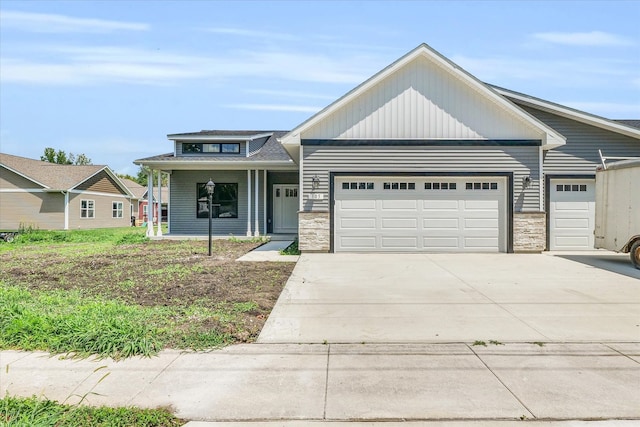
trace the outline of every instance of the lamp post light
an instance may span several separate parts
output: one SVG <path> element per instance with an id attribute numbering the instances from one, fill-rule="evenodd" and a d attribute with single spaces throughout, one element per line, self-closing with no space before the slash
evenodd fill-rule
<path id="1" fill-rule="evenodd" d="M 215 183 L 210 179 L 206 184 L 206 188 L 208 196 L 208 255 L 212 257 L 212 199 L 215 187 Z"/>

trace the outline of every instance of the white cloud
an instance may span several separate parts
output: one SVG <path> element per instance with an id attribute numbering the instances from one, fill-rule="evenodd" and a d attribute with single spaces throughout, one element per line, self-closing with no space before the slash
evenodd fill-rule
<path id="1" fill-rule="evenodd" d="M 582 46 L 618 46 L 633 45 L 632 41 L 620 36 L 613 34 L 600 31 L 593 31 L 589 32 L 569 32 L 565 33 L 561 32 L 549 32 L 532 34 L 534 38 L 546 42 L 565 45 Z"/>
<path id="2" fill-rule="evenodd" d="M 277 51 L 237 51 L 226 56 L 218 54 L 210 56 L 202 55 L 191 55 L 153 50 L 105 46 L 65 46 L 40 45 L 36 46 L 22 46 L 7 54 L 3 49 L 1 83 L 23 83 L 45 85 L 76 85 L 99 84 L 107 82 L 165 85 L 189 79 L 228 79 L 240 77 L 270 78 L 291 81 L 358 84 L 379 67 L 375 60 L 350 56 L 333 58 L 326 55 Z"/>
<path id="3" fill-rule="evenodd" d="M 118 31 L 144 31 L 149 30 L 150 26 L 144 23 L 114 21 L 98 19 L 82 18 L 77 18 L 63 15 L 53 14 L 32 13 L 16 11 L 0 11 L 0 23 L 4 29 L 11 28 L 23 31 L 39 33 L 104 33 Z"/>
<path id="4" fill-rule="evenodd" d="M 325 95 L 306 92 L 292 91 L 277 90 L 261 89 L 248 89 L 244 91 L 251 94 L 266 95 L 279 97 L 296 98 L 314 99 L 327 100 L 333 101 L 339 97 L 338 95 Z"/>
<path id="5" fill-rule="evenodd" d="M 321 110 L 324 107 L 305 106 L 295 105 L 273 104 L 228 104 L 223 107 L 230 108 L 248 110 L 273 111 L 300 112 L 311 113 L 315 113 Z"/>
<path id="6" fill-rule="evenodd" d="M 290 34 L 274 32 L 242 29 L 236 28 L 224 27 L 222 28 L 206 28 L 202 31 L 218 34 L 246 37 L 251 38 L 275 40 L 286 40 L 290 41 L 299 40 L 299 37 Z"/>

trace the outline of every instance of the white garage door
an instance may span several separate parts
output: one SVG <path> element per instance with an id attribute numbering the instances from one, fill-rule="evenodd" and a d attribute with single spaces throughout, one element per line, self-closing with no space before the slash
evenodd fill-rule
<path id="1" fill-rule="evenodd" d="M 344 251 L 359 252 L 377 251 L 384 252 L 415 252 L 419 251 L 434 252 L 506 252 L 506 179 L 502 177 L 406 177 L 336 177 L 334 188 L 335 203 L 334 214 L 334 248 L 336 252 Z"/>
<path id="2" fill-rule="evenodd" d="M 595 196 L 595 181 L 591 179 L 550 179 L 550 224 L 549 228 L 550 234 L 550 250 L 590 250 L 594 248 Z"/>

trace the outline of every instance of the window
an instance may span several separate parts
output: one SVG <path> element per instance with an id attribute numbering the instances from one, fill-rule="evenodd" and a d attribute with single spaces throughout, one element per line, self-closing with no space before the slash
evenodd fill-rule
<path id="1" fill-rule="evenodd" d="M 216 183 L 212 201 L 212 218 L 238 218 L 238 183 Z M 197 218 L 208 218 L 208 195 L 205 183 L 197 183 L 197 195 L 196 208 Z"/>
<path id="2" fill-rule="evenodd" d="M 123 218 L 123 202 L 112 202 L 112 218 Z"/>
<path id="3" fill-rule="evenodd" d="M 187 154 L 200 153 L 212 153 L 235 154 L 240 154 L 240 143 L 182 143 L 182 152 Z"/>
<path id="4" fill-rule="evenodd" d="M 387 182 L 383 183 L 383 189 L 386 190 L 415 190 L 415 182 Z"/>
<path id="5" fill-rule="evenodd" d="M 467 182 L 465 185 L 465 189 L 468 190 L 497 190 L 498 186 L 497 182 L 488 182 L 478 183 L 480 182 L 471 183 Z"/>
<path id="6" fill-rule="evenodd" d="M 342 189 L 345 190 L 373 190 L 374 188 L 374 183 L 372 182 L 343 182 L 342 185 Z"/>
<path id="7" fill-rule="evenodd" d="M 564 191 L 565 192 L 586 192 L 587 190 L 587 185 L 572 185 L 564 184 L 566 185 L 558 184 L 556 187 L 556 191 L 560 192 Z"/>
<path id="8" fill-rule="evenodd" d="M 80 218 L 95 218 L 95 201 L 93 200 L 80 200 L 81 206 Z"/>
<path id="9" fill-rule="evenodd" d="M 424 186 L 425 190 L 456 190 L 457 186 L 457 183 L 437 182 L 426 182 Z"/>

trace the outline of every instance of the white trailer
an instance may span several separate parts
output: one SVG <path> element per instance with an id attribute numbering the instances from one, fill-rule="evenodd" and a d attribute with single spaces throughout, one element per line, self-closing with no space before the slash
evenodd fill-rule
<path id="1" fill-rule="evenodd" d="M 608 164 L 604 167 L 599 167 L 596 172 L 595 234 L 595 247 L 630 254 L 631 261 L 636 268 L 640 269 L 640 160 L 625 160 Z"/>

